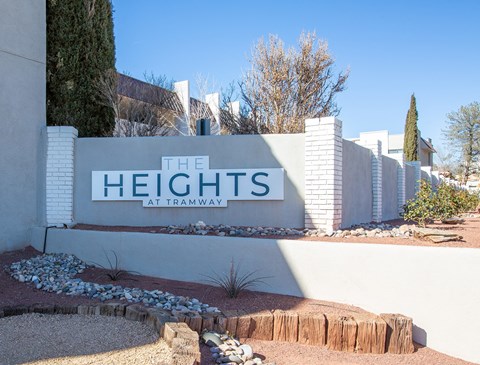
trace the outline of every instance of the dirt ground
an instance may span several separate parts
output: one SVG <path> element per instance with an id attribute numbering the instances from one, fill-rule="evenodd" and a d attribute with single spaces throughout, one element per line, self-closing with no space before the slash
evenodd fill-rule
<path id="1" fill-rule="evenodd" d="M 427 225 L 427 228 L 443 230 L 462 236 L 462 240 L 439 243 L 437 244 L 432 242 L 411 237 L 407 239 L 403 238 L 378 238 L 360 237 L 338 238 L 327 237 L 323 238 L 313 237 L 303 237 L 298 239 L 303 240 L 333 242 L 364 243 L 375 244 L 393 244 L 398 245 L 421 246 L 446 247 L 480 248 L 480 215 L 476 214 L 472 214 L 472 216 L 464 218 L 465 222 L 462 224 L 455 225 L 443 224 L 439 221 Z M 399 219 L 386 222 L 390 224 L 399 226 L 406 223 L 400 219 Z"/>
<path id="2" fill-rule="evenodd" d="M 284 309 L 292 309 L 298 311 L 318 311 L 324 313 L 334 313 L 343 314 L 365 312 L 360 308 L 336 303 L 306 299 L 296 297 L 249 291 L 245 291 L 236 299 L 226 299 L 221 289 L 206 285 L 168 280 L 158 278 L 134 275 L 128 275 L 121 280 L 113 283 L 126 286 L 147 289 L 157 289 L 175 294 L 193 297 L 224 310 L 229 309 L 241 309 L 251 313 L 261 310 Z M 409 355 L 374 355 L 356 354 L 330 351 L 320 347 L 280 342 L 273 342 L 246 340 L 253 348 L 256 353 L 267 362 L 274 362 L 278 365 L 322 364 L 339 365 L 365 365 L 369 364 L 384 365 L 404 364 L 415 365 L 437 365 L 441 364 L 456 365 L 466 365 L 471 363 L 450 357 L 427 348 L 416 345 L 416 353 Z M 84 297 L 74 297 L 61 294 L 48 293 L 35 289 L 31 286 L 14 280 L 3 270 L 4 266 L 16 261 L 40 254 L 30 247 L 22 250 L 0 254 L 0 307 L 12 305 L 29 305 L 37 303 L 48 304 L 80 304 L 96 302 L 95 300 Z M 79 276 L 84 280 L 111 283 L 105 274 L 105 269 L 89 268 Z M 202 345 L 202 365 L 214 364 L 211 358 L 209 349 Z M 101 336 L 101 333 L 92 333 L 92 336 Z M 93 360 L 89 364 L 100 363 Z M 135 361 L 131 364 L 140 363 L 147 363 Z"/>

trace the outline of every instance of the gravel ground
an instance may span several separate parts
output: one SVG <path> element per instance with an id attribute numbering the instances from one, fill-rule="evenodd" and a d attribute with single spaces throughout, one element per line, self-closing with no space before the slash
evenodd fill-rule
<path id="1" fill-rule="evenodd" d="M 163 340 L 158 340 L 158 335 L 147 325 L 117 317 L 107 317 L 67 315 L 26 314 L 19 316 L 9 317 L 0 319 L 0 365 L 21 364 L 32 362 L 39 365 L 62 364 L 159 364 L 170 365 L 172 361 L 172 352 Z"/>
<path id="2" fill-rule="evenodd" d="M 385 365 L 473 365 L 475 364 L 454 358 L 425 347 L 420 347 L 416 346 L 416 351 L 412 354 L 405 355 L 385 354 L 378 355 L 372 354 L 362 354 L 331 351 L 324 348 L 299 344 L 281 343 L 280 350 L 277 343 L 268 341 L 250 340 L 243 341 L 252 346 L 255 352 L 261 354 L 268 354 L 268 361 L 273 362 L 277 365 Z"/>

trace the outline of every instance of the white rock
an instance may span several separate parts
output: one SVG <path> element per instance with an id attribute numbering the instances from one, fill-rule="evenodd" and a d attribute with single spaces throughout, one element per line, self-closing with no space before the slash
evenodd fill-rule
<path id="1" fill-rule="evenodd" d="M 246 360 L 251 360 L 253 357 L 253 350 L 251 346 L 246 344 L 242 344 L 244 345 L 239 346 L 239 350 L 240 348 L 242 350 L 242 354 L 248 359 Z"/>

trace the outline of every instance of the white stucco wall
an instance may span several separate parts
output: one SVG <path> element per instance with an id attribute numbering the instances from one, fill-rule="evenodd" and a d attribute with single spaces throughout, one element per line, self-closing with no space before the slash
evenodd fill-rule
<path id="1" fill-rule="evenodd" d="M 258 290 L 352 304 L 377 313 L 390 312 L 403 314 L 414 318 L 414 340 L 447 354 L 480 364 L 480 351 L 478 331 L 480 320 L 478 313 L 480 302 L 480 288 L 474 279 L 480 277 L 480 250 L 476 249 L 367 244 L 329 243 L 306 241 L 281 240 L 131 233 L 122 233 L 50 229 L 48 235 L 47 252 L 63 252 L 72 253 L 89 262 L 95 261 L 106 265 L 104 253 L 114 250 L 119 257 L 123 268 L 149 275 L 185 281 L 203 282 L 202 274 L 211 274 L 212 270 L 227 272 L 232 257 L 247 271 L 259 270 L 258 275 L 271 276 L 266 285 L 258 286 Z M 44 230 L 38 229 L 33 234 L 35 247 L 42 249 Z"/>
<path id="2" fill-rule="evenodd" d="M 45 28 L 45 0 L 0 0 L 0 124 L 1 128 L 0 141 L 0 252 L 19 248 L 28 245 L 28 233 L 30 227 L 44 223 L 45 156 L 42 132 L 45 126 L 46 111 L 45 96 L 46 91 L 45 82 L 46 39 Z"/>

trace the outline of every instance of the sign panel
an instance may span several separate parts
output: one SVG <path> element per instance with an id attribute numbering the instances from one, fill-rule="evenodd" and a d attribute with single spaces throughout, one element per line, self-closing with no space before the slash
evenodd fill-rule
<path id="1" fill-rule="evenodd" d="M 162 158 L 162 170 L 92 171 L 92 201 L 142 201 L 144 207 L 226 207 L 229 200 L 284 200 L 284 168 L 236 169 L 209 169 L 209 156 L 170 156 Z"/>

